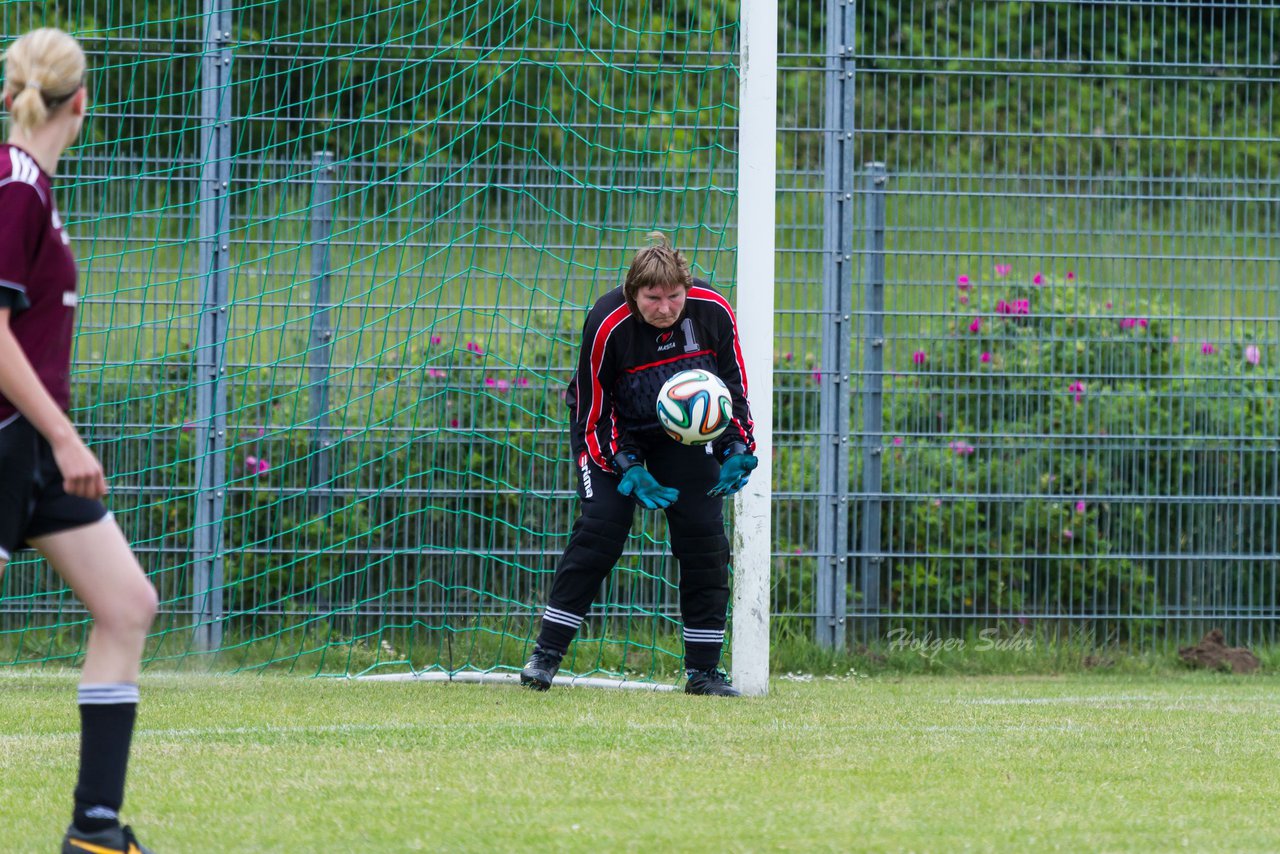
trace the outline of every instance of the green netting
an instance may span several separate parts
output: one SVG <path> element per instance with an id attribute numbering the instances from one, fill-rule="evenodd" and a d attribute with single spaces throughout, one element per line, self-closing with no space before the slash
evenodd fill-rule
<path id="1" fill-rule="evenodd" d="M 76 346 L 74 414 L 112 477 L 111 506 L 162 594 L 162 612 L 147 654 L 151 666 L 232 669 L 277 666 L 323 674 L 432 668 L 450 670 L 511 668 L 524 654 L 575 511 L 562 396 L 587 306 L 614 285 L 647 230 L 664 229 L 714 285 L 731 290 L 735 172 L 737 4 L 696 0 L 438 0 L 375 4 L 206 1 L 206 14 L 190 14 L 191 4 L 126 0 L 48 3 L 0 2 L 2 40 L 48 22 L 77 33 L 90 55 L 93 112 L 81 143 L 64 162 L 58 193 L 81 265 L 83 298 Z M 566 665 L 573 671 L 662 676 L 680 661 L 674 574 L 662 520 L 646 513 Z M 9 565 L 0 590 L 0 664 L 74 663 L 83 652 L 88 623 L 82 607 L 30 552 Z"/>

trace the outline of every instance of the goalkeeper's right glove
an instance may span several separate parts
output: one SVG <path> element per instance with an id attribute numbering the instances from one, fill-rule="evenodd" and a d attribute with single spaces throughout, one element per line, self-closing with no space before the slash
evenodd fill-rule
<path id="1" fill-rule="evenodd" d="M 643 506 L 648 509 L 658 509 L 668 507 L 678 499 L 679 493 L 675 488 L 661 486 L 642 465 L 634 465 L 626 469 L 618 486 L 618 492 L 625 496 L 632 496 Z"/>

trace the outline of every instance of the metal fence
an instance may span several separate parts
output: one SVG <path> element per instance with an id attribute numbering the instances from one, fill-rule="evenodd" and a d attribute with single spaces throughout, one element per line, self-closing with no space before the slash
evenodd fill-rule
<path id="1" fill-rule="evenodd" d="M 1069 626 L 1143 647 L 1176 642 L 1220 623 L 1242 641 L 1275 641 L 1280 540 L 1274 320 L 1277 171 L 1274 3 L 782 1 L 780 39 L 774 606 L 780 624 L 834 647 L 883 641 L 894 627 L 944 632 Z M 494 614 L 493 598 L 424 593 L 421 577 L 448 578 L 450 590 L 496 589 L 496 601 L 534 606 L 573 517 L 559 399 L 585 306 L 616 281 L 641 221 L 668 227 L 704 276 L 731 284 L 735 34 L 714 27 L 680 62 L 722 99 L 662 105 L 715 156 L 671 165 L 627 146 L 628 118 L 648 128 L 641 109 L 605 122 L 567 92 L 557 133 L 608 132 L 619 157 L 546 160 L 537 146 L 504 158 L 474 115 L 443 111 L 430 158 L 405 164 L 394 141 L 423 122 L 408 105 L 458 62 L 429 28 L 420 42 L 392 38 L 399 6 L 370 8 L 362 42 L 342 42 L 310 7 L 207 1 L 205 13 L 178 21 L 101 3 L 107 22 L 86 43 L 102 73 L 95 135 L 70 162 L 72 227 L 96 235 L 80 252 L 88 295 L 77 345 L 81 416 L 137 512 L 131 534 L 161 577 L 167 606 L 205 626 L 202 645 L 217 647 L 222 616 L 245 606 L 224 600 L 230 560 L 255 613 L 288 617 L 301 607 L 359 610 L 369 589 L 402 592 L 368 605 L 371 618 Z M 433 388 L 389 381 L 409 361 L 434 371 L 427 330 L 493 344 L 521 361 L 448 365 L 474 423 L 466 433 L 443 430 L 458 413 L 408 426 L 394 417 Z M 642 573 L 624 594 L 661 614 L 675 611 L 658 525 L 628 555 Z M 363 531 L 358 517 L 310 534 L 301 523 L 319 502 L 346 494 L 382 504 L 396 531 Z M 247 458 L 291 459 L 305 488 L 278 491 L 266 513 Z M 591 68 L 598 44 L 549 50 L 547 38 L 521 52 L 528 69 Z M 48 578 L 10 574 L 1 608 L 67 610 L 65 600 L 38 598 Z M 503 38 L 469 19 L 466 59 L 501 66 Z M 515 507 L 520 524 L 448 527 L 429 511 L 493 520 L 495 501 Z M 3 2 L 4 40 L 42 19 L 36 3 Z M 510 98 L 493 126 L 540 126 L 542 106 Z M 486 375 L 525 382 L 501 408 L 483 394 Z M 637 43 L 629 61 L 660 73 L 670 49 Z M 111 138 L 148 136 L 144 155 L 117 156 Z M 466 476 L 477 448 L 499 457 L 480 479 Z M 357 402 L 365 414 L 349 423 L 326 414 Z M 501 461 L 506 446 L 522 448 L 522 472 Z M 370 101 L 369 91 L 395 91 L 394 109 Z M 573 223 L 549 224 L 545 209 L 573 212 Z M 94 312 L 94 295 L 112 294 L 110 312 Z M 573 11 L 586 33 L 598 8 Z M 226 527 L 239 524 L 241 540 L 229 554 Z"/>
<path id="2" fill-rule="evenodd" d="M 859 3 L 852 55 L 857 92 L 851 116 L 857 164 L 878 163 L 859 177 L 855 309 L 853 410 L 860 447 L 850 501 L 855 503 L 851 618 L 878 632 L 887 625 L 957 627 L 1076 625 L 1098 640 L 1172 644 L 1219 625 L 1243 641 L 1275 641 L 1279 566 L 1275 389 L 1277 143 L 1273 135 L 1277 6 L 1272 3 L 940 3 Z"/>

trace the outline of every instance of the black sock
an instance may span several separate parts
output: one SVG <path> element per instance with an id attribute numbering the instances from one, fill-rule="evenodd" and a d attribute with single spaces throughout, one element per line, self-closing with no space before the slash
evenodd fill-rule
<path id="1" fill-rule="evenodd" d="M 78 691 L 82 726 L 79 776 L 74 795 L 75 801 L 73 823 L 79 830 L 91 833 L 119 825 L 118 814 L 123 801 L 126 770 L 138 699 L 138 687 L 131 683 L 109 683 L 105 684 L 83 684 Z"/>
<path id="2" fill-rule="evenodd" d="M 718 665 L 722 652 L 724 633 L 723 627 L 698 629 L 686 626 L 683 631 L 685 650 L 685 669 L 696 670 L 713 670 Z"/>
<path id="3" fill-rule="evenodd" d="M 544 612 L 541 628 L 536 643 L 543 649 L 564 655 L 573 640 L 584 617 L 548 604 Z"/>

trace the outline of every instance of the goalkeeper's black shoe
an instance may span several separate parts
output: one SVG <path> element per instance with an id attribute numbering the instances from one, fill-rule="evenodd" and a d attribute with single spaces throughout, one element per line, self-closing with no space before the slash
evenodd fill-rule
<path id="1" fill-rule="evenodd" d="M 741 692 L 732 686 L 729 677 L 722 671 L 714 668 L 707 670 L 690 669 L 686 671 L 687 679 L 685 689 L 685 694 L 735 697 L 741 696 Z"/>
<path id="2" fill-rule="evenodd" d="M 534 690 L 545 691 L 551 687 L 554 678 L 559 668 L 563 655 L 536 645 L 532 653 L 520 675 L 521 684 Z"/>
<path id="3" fill-rule="evenodd" d="M 151 850 L 139 844 L 128 826 L 119 826 L 100 831 L 90 833 L 78 830 L 73 824 L 67 830 L 62 843 L 62 854 L 153 854 Z"/>

